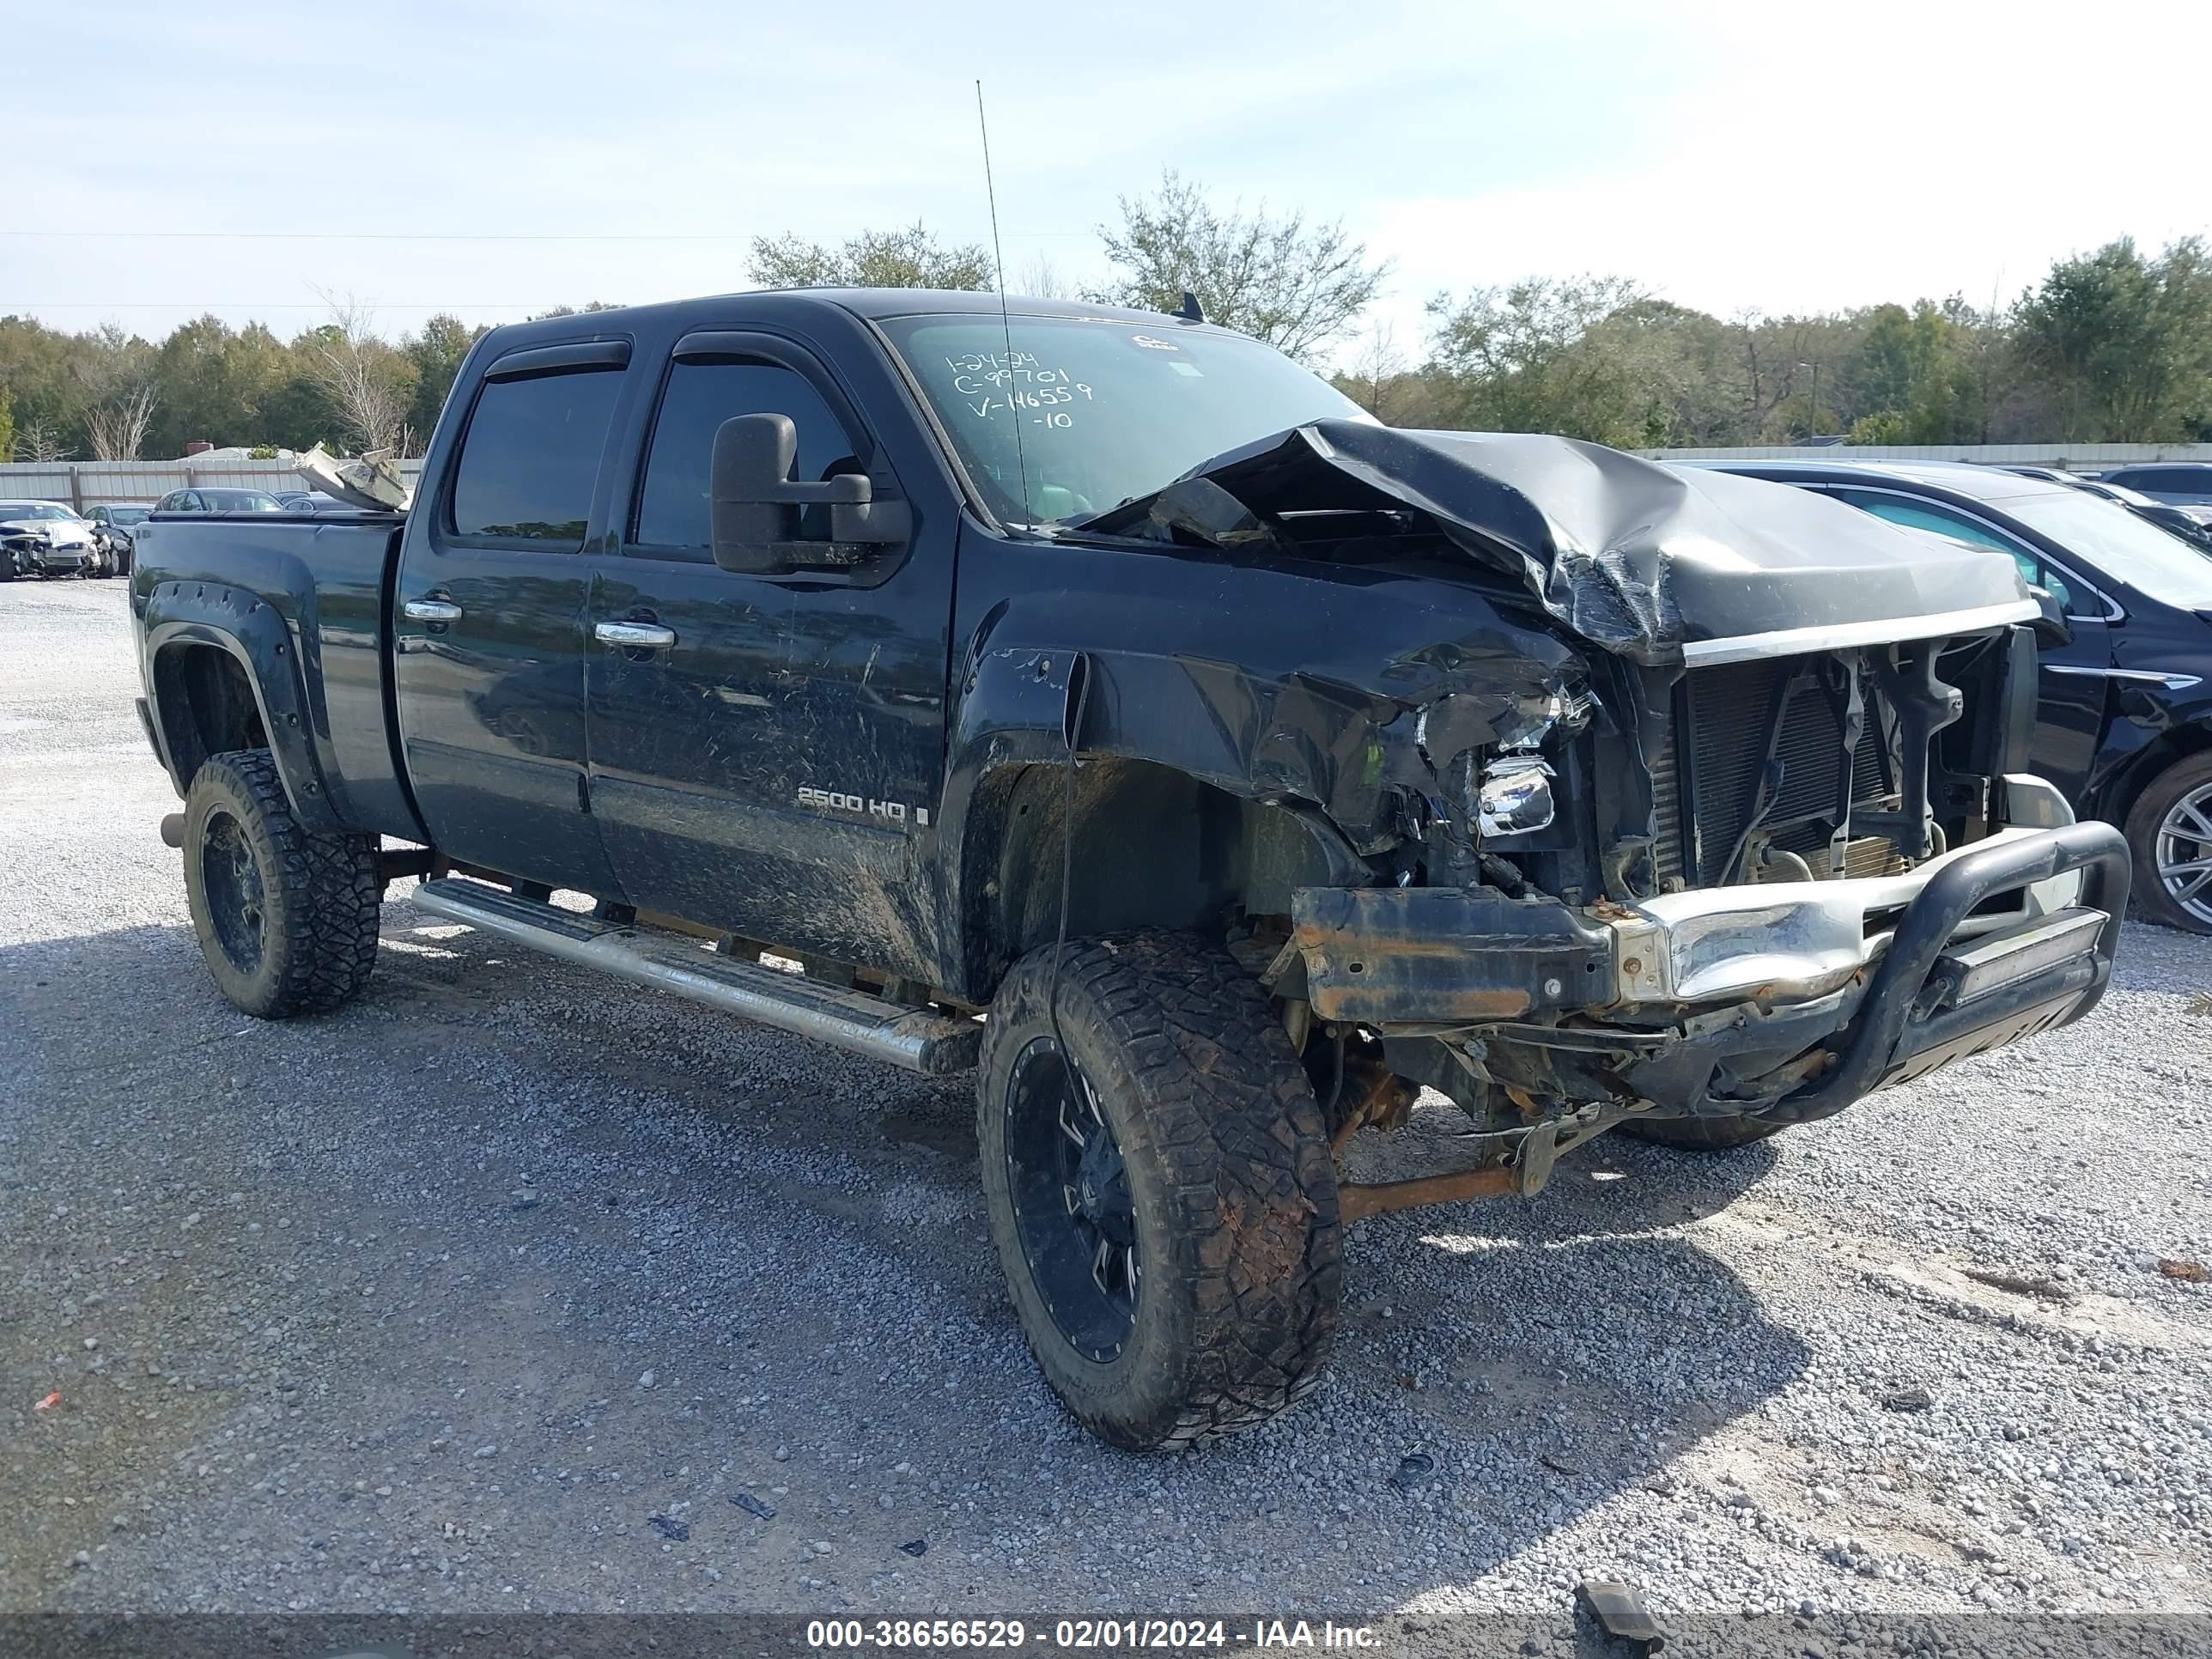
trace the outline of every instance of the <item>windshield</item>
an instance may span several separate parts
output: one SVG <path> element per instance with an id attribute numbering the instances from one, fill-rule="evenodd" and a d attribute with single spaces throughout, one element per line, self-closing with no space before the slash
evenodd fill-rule
<path id="1" fill-rule="evenodd" d="M 1155 325 L 1109 319 L 939 316 L 887 319 L 883 325 L 922 388 L 975 484 L 999 518 L 1012 523 L 1055 522 L 1099 513 L 1158 489 L 1217 454 L 1316 419 L 1370 420 L 1358 406 L 1281 353 L 1246 337 L 1163 322 Z"/>
<path id="2" fill-rule="evenodd" d="M 40 502 L 16 502 L 13 503 L 0 503 L 0 519 L 14 521 L 44 520 L 71 520 L 76 516 L 68 509 L 55 504 Z"/>
<path id="3" fill-rule="evenodd" d="M 2158 600 L 2187 610 L 2212 605 L 2212 557 L 2180 537 L 2139 517 L 2121 505 L 2070 489 L 2006 498 L 1996 504 L 2007 514 L 2045 535 L 2104 572 Z"/>
<path id="4" fill-rule="evenodd" d="M 275 497 L 261 492 L 236 489 L 204 489 L 199 492 L 211 510 L 225 512 L 283 512 L 283 506 Z"/>
<path id="5" fill-rule="evenodd" d="M 126 525 L 135 524 L 142 521 L 147 518 L 151 509 L 142 507 L 123 507 L 108 508 L 110 522 Z"/>

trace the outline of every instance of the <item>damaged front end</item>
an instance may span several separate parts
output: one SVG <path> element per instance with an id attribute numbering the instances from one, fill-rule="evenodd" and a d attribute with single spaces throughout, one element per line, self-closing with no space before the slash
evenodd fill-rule
<path id="1" fill-rule="evenodd" d="M 1714 473 L 1686 474 L 1566 440 L 1404 432 L 1323 422 L 1244 449 L 1082 527 L 1117 536 L 1370 569 L 1459 568 L 1498 609 L 1568 647 L 1540 679 L 1452 675 L 1365 730 L 1377 792 L 1347 831 L 1377 876 L 1374 885 L 1301 888 L 1267 978 L 1304 1032 L 1378 1048 L 1386 1072 L 1439 1089 L 1517 1148 L 1509 1186 L 1531 1191 L 1559 1149 L 1638 1115 L 1802 1121 L 1958 1058 L 2080 1018 L 2106 986 L 2130 881 L 2125 843 L 2109 826 L 2075 823 L 2062 798 L 2024 769 L 2035 701 L 2034 602 L 2004 556 L 1902 530 L 1807 492 Z"/>

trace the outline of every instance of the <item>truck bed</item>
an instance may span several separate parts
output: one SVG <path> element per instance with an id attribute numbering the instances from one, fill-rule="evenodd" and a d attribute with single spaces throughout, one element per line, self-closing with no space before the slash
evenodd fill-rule
<path id="1" fill-rule="evenodd" d="M 132 583 L 132 607 L 142 617 L 156 590 L 167 584 L 206 582 L 245 589 L 281 617 L 301 664 L 313 748 L 334 794 L 341 791 L 349 820 L 404 839 L 424 839 L 398 760 L 396 706 L 386 641 L 390 638 L 392 580 L 404 519 L 402 514 L 326 510 L 313 514 L 171 514 L 153 515 L 139 527 Z"/>

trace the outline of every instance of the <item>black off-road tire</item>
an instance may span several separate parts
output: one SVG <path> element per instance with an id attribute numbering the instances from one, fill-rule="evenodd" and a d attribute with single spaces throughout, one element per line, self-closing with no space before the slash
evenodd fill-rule
<path id="1" fill-rule="evenodd" d="M 2153 779 L 2140 794 L 2128 815 L 2124 829 L 2133 860 L 2132 908 L 2146 919 L 2170 927 L 2200 934 L 2212 933 L 2212 924 L 2181 904 L 2168 892 L 2160 874 L 2157 843 L 2161 824 L 2178 803 L 2212 782 L 2212 753 L 2200 753 L 2182 759 Z"/>
<path id="2" fill-rule="evenodd" d="M 1080 1423 L 1109 1443 L 1135 1450 L 1180 1449 L 1261 1423 L 1297 1401 L 1317 1384 L 1334 1340 L 1341 1288 L 1342 1236 L 1332 1152 L 1310 1081 L 1262 988 L 1220 948 L 1192 936 L 1142 934 L 1068 942 L 1057 980 L 1060 1036 L 1121 1150 L 1141 1271 L 1127 1337 L 1102 1364 L 1061 1330 L 1025 1255 L 1009 1148 L 1017 1064 L 1040 1042 L 1059 1063 L 1048 997 L 1054 947 L 1037 950 L 1014 966 L 993 1000 L 981 1055 L 978 1113 L 982 1180 L 992 1230 L 1019 1322 L 1049 1385 Z"/>
<path id="3" fill-rule="evenodd" d="M 297 823 L 270 752 L 258 750 L 218 753 L 202 764 L 187 793 L 182 841 L 188 903 L 204 957 L 222 994 L 249 1015 L 274 1019 L 335 1010 L 364 988 L 376 960 L 381 893 L 371 836 L 313 835 Z"/>
<path id="4" fill-rule="evenodd" d="M 1791 1125 L 1747 1116 L 1627 1120 L 1618 1127 L 1620 1132 L 1638 1139 L 1677 1149 L 1705 1152 L 1733 1150 L 1771 1138 Z"/>

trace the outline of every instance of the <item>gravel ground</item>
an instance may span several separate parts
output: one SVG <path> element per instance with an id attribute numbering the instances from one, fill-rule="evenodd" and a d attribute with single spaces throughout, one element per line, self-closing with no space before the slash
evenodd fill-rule
<path id="1" fill-rule="evenodd" d="M 1480 1609 L 1555 1613 L 1584 1571 L 1626 1575 L 1662 1610 L 2206 1609 L 2212 1557 L 2211 1292 L 2158 1267 L 2212 1258 L 2210 942 L 2132 926 L 2115 990 L 2091 1020 L 1742 1152 L 1699 1158 L 1609 1138 L 1578 1156 L 1543 1197 L 1374 1219 L 1353 1230 L 1346 1323 L 1331 1378 L 1303 1409 L 1227 1446 L 1165 1461 L 1117 1455 L 1075 1430 L 1036 1376 L 1005 1304 L 976 1192 L 970 1096 L 531 957 L 393 902 L 371 991 L 340 1017 L 262 1025 L 224 1005 L 199 966 L 176 859 L 154 831 L 174 803 L 137 730 L 121 583 L 0 587 L 0 1610 L 854 1610 L 895 1613 L 1255 1607 L 1316 1617 Z M 1412 1139 L 1452 1132 L 1432 1101 Z"/>

